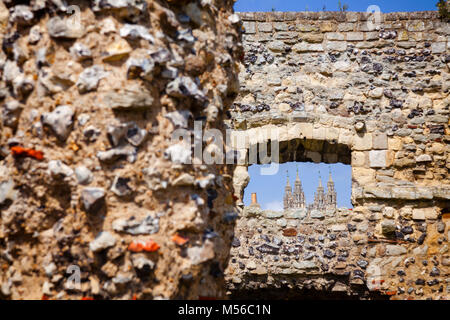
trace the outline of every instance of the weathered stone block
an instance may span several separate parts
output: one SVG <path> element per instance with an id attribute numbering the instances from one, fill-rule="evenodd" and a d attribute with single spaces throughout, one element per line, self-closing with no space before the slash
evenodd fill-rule
<path id="1" fill-rule="evenodd" d="M 255 22 L 244 21 L 243 24 L 244 29 L 246 34 L 252 34 L 256 33 L 256 26 Z"/>
<path id="2" fill-rule="evenodd" d="M 274 26 L 275 31 L 287 31 L 288 29 L 288 24 L 283 22 L 276 22 L 275 21 Z"/>
<path id="3" fill-rule="evenodd" d="M 392 137 L 394 138 L 388 138 L 388 149 L 396 151 L 401 150 L 403 145 L 402 140 L 403 139 L 396 137 Z"/>
<path id="4" fill-rule="evenodd" d="M 425 31 L 425 25 L 424 21 L 411 21 L 406 24 L 406 26 L 407 30 L 412 32 L 413 30 L 414 32 L 421 31 Z"/>
<path id="5" fill-rule="evenodd" d="M 308 261 L 298 261 L 300 262 L 294 261 L 293 264 L 292 264 L 294 268 L 302 270 L 313 269 L 317 269 L 318 267 L 314 261 L 306 260 Z"/>
<path id="6" fill-rule="evenodd" d="M 379 149 L 377 150 L 383 149 L 383 150 L 388 148 L 388 141 L 387 134 L 383 133 L 374 133 L 373 136 L 373 149 Z"/>
<path id="7" fill-rule="evenodd" d="M 324 215 L 322 211 L 316 210 L 311 210 L 310 213 L 310 218 L 320 219 L 325 217 L 324 216 Z"/>
<path id="8" fill-rule="evenodd" d="M 318 140 L 325 140 L 326 138 L 326 128 L 320 127 L 318 128 L 314 128 L 313 131 L 313 139 Z"/>
<path id="9" fill-rule="evenodd" d="M 413 215 L 412 216 L 413 210 L 411 207 L 402 207 L 400 210 L 400 215 L 403 219 L 407 219 L 408 220 L 412 219 Z"/>
<path id="10" fill-rule="evenodd" d="M 415 48 L 417 44 L 415 41 L 399 41 L 397 44 L 397 46 L 401 48 L 408 49 Z"/>
<path id="11" fill-rule="evenodd" d="M 351 22 L 357 22 L 359 18 L 359 16 L 358 12 L 346 12 L 346 21 Z"/>
<path id="12" fill-rule="evenodd" d="M 285 227 L 287 226 L 287 220 L 283 218 L 279 219 L 276 222 L 277 225 L 284 228 Z"/>
<path id="13" fill-rule="evenodd" d="M 396 210 L 392 207 L 385 207 L 383 213 L 384 216 L 391 219 L 394 218 Z"/>
<path id="14" fill-rule="evenodd" d="M 352 179 L 354 179 L 359 185 L 364 186 L 370 183 L 376 182 L 375 181 L 375 172 L 373 169 L 369 169 L 357 167 L 352 167 Z"/>
<path id="15" fill-rule="evenodd" d="M 391 256 L 397 256 L 405 254 L 407 251 L 408 250 L 404 247 L 399 245 L 386 245 L 386 255 Z"/>
<path id="16" fill-rule="evenodd" d="M 260 275 L 266 275 L 268 272 L 266 267 L 259 265 L 258 265 L 256 269 L 251 271 L 251 274 Z"/>
<path id="17" fill-rule="evenodd" d="M 379 39 L 379 32 L 366 32 L 365 35 L 365 40 L 368 41 L 375 41 Z"/>
<path id="18" fill-rule="evenodd" d="M 379 87 L 374 89 L 369 92 L 369 97 L 376 99 L 378 99 L 382 97 L 383 93 L 383 88 Z"/>
<path id="19" fill-rule="evenodd" d="M 340 130 L 336 128 L 332 127 L 328 128 L 326 128 L 326 138 L 328 141 L 333 140 L 333 141 L 337 141 L 339 136 Z"/>
<path id="20" fill-rule="evenodd" d="M 248 268 L 246 269 L 253 270 L 257 268 L 257 266 L 254 260 L 250 260 L 247 264 L 246 266 Z"/>
<path id="21" fill-rule="evenodd" d="M 417 199 L 426 199 L 430 200 L 433 199 L 433 195 L 434 196 L 432 188 L 422 187 L 416 187 L 416 195 Z"/>
<path id="22" fill-rule="evenodd" d="M 267 218 L 272 219 L 283 217 L 283 212 L 273 211 L 268 210 L 264 211 L 263 215 Z"/>
<path id="23" fill-rule="evenodd" d="M 312 139 L 313 135 L 313 124 L 311 123 L 300 123 L 299 126 L 300 131 L 303 137 L 304 137 L 307 139 Z"/>
<path id="24" fill-rule="evenodd" d="M 292 50 L 299 53 L 308 52 L 323 52 L 324 50 L 323 45 L 320 43 L 315 44 L 311 44 L 304 42 L 303 42 L 295 44 L 292 48 Z"/>
<path id="25" fill-rule="evenodd" d="M 367 134 L 359 135 L 355 135 L 354 140 L 353 150 L 368 150 L 372 149 L 372 134 L 370 133 L 365 133 Z"/>
<path id="26" fill-rule="evenodd" d="M 423 245 L 425 246 L 418 247 L 414 249 L 412 253 L 417 256 L 425 256 L 427 255 L 428 247 L 427 245 Z"/>
<path id="27" fill-rule="evenodd" d="M 278 32 L 273 36 L 278 40 L 290 40 L 289 43 L 293 42 L 295 43 L 298 36 L 297 32 Z"/>
<path id="28" fill-rule="evenodd" d="M 263 211 L 262 211 L 260 207 L 256 206 L 247 206 L 249 207 L 245 207 L 243 212 L 243 216 L 252 217 L 256 217 L 262 214 Z"/>
<path id="29" fill-rule="evenodd" d="M 389 199 L 393 198 L 393 193 L 391 189 L 387 188 L 376 187 L 370 186 L 364 186 L 364 197 L 371 198 Z M 364 181 L 361 177 L 354 177 L 355 181 L 356 179 L 361 185 L 365 185 L 370 183 L 373 182 L 374 178 L 373 177 L 370 181 L 369 178 L 371 177 L 366 177 Z M 360 182 L 359 181 L 362 181 L 362 183 Z"/>
<path id="30" fill-rule="evenodd" d="M 418 220 L 433 219 L 437 219 L 438 217 L 438 211 L 435 209 L 437 208 L 415 208 L 417 209 L 413 209 L 413 211 L 412 216 L 413 220 Z"/>
<path id="31" fill-rule="evenodd" d="M 302 208 L 294 210 L 292 210 L 288 211 L 286 214 L 286 218 L 295 219 L 301 219 L 305 218 L 307 214 L 307 210 Z"/>
<path id="32" fill-rule="evenodd" d="M 384 220 L 381 224 L 381 229 L 383 234 L 385 235 L 389 235 L 394 233 L 396 229 L 396 225 L 394 221 L 392 220 Z"/>
<path id="33" fill-rule="evenodd" d="M 353 31 L 355 27 L 355 24 L 353 23 L 340 23 L 338 26 L 338 31 L 341 32 L 346 32 Z"/>
<path id="34" fill-rule="evenodd" d="M 432 43 L 431 47 L 432 53 L 437 54 L 446 52 L 446 42 L 434 42 L 436 43 Z"/>
<path id="35" fill-rule="evenodd" d="M 338 140 L 338 143 L 346 145 L 350 147 L 353 145 L 354 135 L 352 131 L 347 129 L 341 129 L 340 132 Z"/>
<path id="36" fill-rule="evenodd" d="M 364 33 L 362 32 L 349 32 L 345 35 L 347 35 L 347 41 L 363 41 L 364 39 Z"/>
<path id="37" fill-rule="evenodd" d="M 351 165 L 354 167 L 365 167 L 366 165 L 366 152 L 362 152 L 354 151 L 353 153 L 352 151 Z"/>
<path id="38" fill-rule="evenodd" d="M 287 45 L 282 41 L 278 40 L 277 40 L 270 42 L 268 45 L 268 49 L 274 52 L 282 52 L 286 49 Z"/>
<path id="39" fill-rule="evenodd" d="M 347 230 L 347 225 L 343 224 L 338 224 L 340 225 L 333 225 L 331 228 L 332 231 L 335 232 L 342 232 Z"/>
<path id="40" fill-rule="evenodd" d="M 411 187 L 396 187 L 398 186 L 394 187 L 393 186 L 392 193 L 393 198 L 395 198 L 407 200 L 413 200 L 417 199 L 416 192 L 415 188 Z"/>
<path id="41" fill-rule="evenodd" d="M 347 48 L 347 43 L 342 41 L 328 41 L 326 44 L 326 49 L 330 51 L 339 51 L 341 52 L 346 50 Z"/>
<path id="42" fill-rule="evenodd" d="M 263 32 L 272 32 L 273 28 L 272 29 L 272 24 L 267 22 L 261 22 L 263 23 L 258 23 L 257 25 L 258 31 Z"/>
<path id="43" fill-rule="evenodd" d="M 296 25 L 297 31 L 304 32 L 309 32 L 318 31 L 320 30 L 318 26 L 311 24 L 301 24 L 301 23 Z"/>
<path id="44" fill-rule="evenodd" d="M 372 41 L 373 42 L 367 42 L 359 41 L 361 42 L 356 42 L 355 47 L 359 49 L 370 49 L 378 47 L 380 43 L 376 43 Z"/>
<path id="45" fill-rule="evenodd" d="M 300 39 L 301 39 L 306 42 L 311 43 L 322 43 L 322 42 L 324 38 L 324 34 L 322 33 L 306 33 L 300 35 Z"/>
<path id="46" fill-rule="evenodd" d="M 336 29 L 336 25 L 330 21 L 325 21 L 327 22 L 322 22 L 320 26 L 320 31 L 323 32 L 328 32 L 335 31 Z"/>
<path id="47" fill-rule="evenodd" d="M 334 41 L 345 41 L 345 36 L 343 34 L 335 32 L 329 32 L 331 33 L 327 33 L 326 36 L 327 40 Z"/>

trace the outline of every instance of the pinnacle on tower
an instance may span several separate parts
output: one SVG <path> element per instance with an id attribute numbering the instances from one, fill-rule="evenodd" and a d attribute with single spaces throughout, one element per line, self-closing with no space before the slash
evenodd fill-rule
<path id="1" fill-rule="evenodd" d="M 329 208 L 336 208 L 337 204 L 337 192 L 336 194 L 334 183 L 332 179 L 331 168 L 329 168 L 329 180 L 327 183 L 326 203 L 326 206 Z"/>
<path id="2" fill-rule="evenodd" d="M 303 208 L 306 206 L 304 193 L 302 188 L 302 184 L 299 176 L 298 169 L 298 165 L 297 168 L 296 177 L 293 195 L 293 208 Z"/>
<path id="3" fill-rule="evenodd" d="M 319 186 L 317 187 L 322 188 L 323 186 L 322 185 L 321 174 L 319 169 Z"/>
<path id="4" fill-rule="evenodd" d="M 292 189 L 289 183 L 289 178 L 288 171 L 286 171 L 287 173 L 287 180 L 285 188 L 285 192 L 283 201 L 284 207 L 284 209 L 288 209 L 291 207 L 292 207 L 293 200 L 292 193 Z"/>
<path id="5" fill-rule="evenodd" d="M 316 192 L 314 198 L 314 203 L 312 207 L 317 210 L 321 210 L 325 209 L 326 203 L 326 199 L 323 186 L 322 185 L 321 175 L 319 169 L 319 184 Z"/>
<path id="6" fill-rule="evenodd" d="M 289 187 L 290 189 L 289 177 L 288 170 L 286 170 L 287 178 L 286 187 L 284 188 L 288 188 Z"/>
<path id="7" fill-rule="evenodd" d="M 300 178 L 299 177 L 299 173 L 298 168 L 297 166 L 296 175 L 296 183 L 300 183 L 301 184 Z"/>

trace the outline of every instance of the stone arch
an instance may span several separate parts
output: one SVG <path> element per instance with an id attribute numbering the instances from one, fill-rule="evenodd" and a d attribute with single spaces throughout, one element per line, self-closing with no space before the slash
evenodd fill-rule
<path id="1" fill-rule="evenodd" d="M 307 161 L 317 163 L 323 162 L 328 163 L 336 163 L 351 164 L 352 160 L 351 151 L 353 145 L 353 141 L 350 130 L 341 130 L 338 128 L 323 126 L 319 124 L 305 123 L 289 123 L 282 126 L 278 126 L 268 125 L 247 130 L 237 131 L 233 131 L 231 142 L 232 146 L 239 151 L 240 158 L 234 172 L 233 182 L 235 190 L 235 196 L 239 199 L 238 202 L 243 200 L 243 192 L 249 181 L 247 169 L 250 164 L 262 164 L 261 153 L 261 149 L 265 149 L 262 153 L 266 150 L 268 155 L 274 163 L 282 163 L 294 161 L 301 162 Z M 270 153 L 275 149 L 279 151 L 277 156 Z"/>

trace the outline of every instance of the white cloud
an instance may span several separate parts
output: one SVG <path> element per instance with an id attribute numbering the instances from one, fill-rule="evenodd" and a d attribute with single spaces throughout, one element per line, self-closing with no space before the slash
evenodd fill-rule
<path id="1" fill-rule="evenodd" d="M 283 204 L 279 201 L 274 201 L 272 202 L 271 202 L 264 204 L 263 209 L 265 210 L 282 211 L 283 211 Z"/>

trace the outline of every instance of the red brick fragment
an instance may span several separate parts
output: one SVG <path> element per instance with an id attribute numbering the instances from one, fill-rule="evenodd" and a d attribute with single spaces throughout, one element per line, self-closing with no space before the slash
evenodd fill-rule
<path id="1" fill-rule="evenodd" d="M 288 228 L 283 230 L 283 235 L 286 236 L 292 237 L 297 235 L 297 230 L 296 230 L 293 228 Z"/>
<path id="2" fill-rule="evenodd" d="M 390 296 L 398 294 L 397 293 L 397 291 L 387 291 L 385 294 Z"/>
<path id="3" fill-rule="evenodd" d="M 37 160 L 43 160 L 44 156 L 42 151 L 38 151 L 38 150 L 24 148 L 20 146 L 15 146 L 11 147 L 11 152 L 14 157 L 29 157 L 33 158 Z"/>
<path id="4" fill-rule="evenodd" d="M 172 237 L 172 241 L 176 243 L 176 244 L 181 246 L 185 244 L 189 241 L 189 239 L 181 236 L 177 234 Z"/>
<path id="5" fill-rule="evenodd" d="M 138 240 L 134 240 L 129 244 L 128 249 L 129 251 L 136 252 L 143 252 L 141 251 L 152 252 L 157 251 L 160 247 L 157 243 L 152 240 L 142 241 Z"/>

